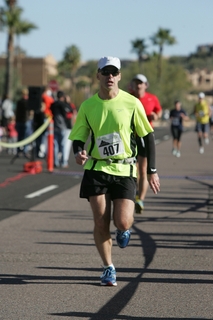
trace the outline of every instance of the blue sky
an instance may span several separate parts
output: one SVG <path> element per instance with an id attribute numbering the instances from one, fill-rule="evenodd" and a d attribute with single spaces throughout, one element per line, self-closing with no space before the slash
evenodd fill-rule
<path id="1" fill-rule="evenodd" d="M 149 40 L 150 36 L 157 32 L 159 27 L 171 30 L 171 34 L 176 38 L 178 44 L 171 46 L 165 46 L 164 55 L 187 55 L 195 51 L 198 45 L 213 43 L 213 0 L 107 0 L 17 0 L 19 6 L 23 8 L 23 13 L 22 18 L 29 20 L 38 26 L 38 29 L 34 30 L 28 35 L 23 35 L 20 39 L 20 44 L 30 57 L 43 57 L 49 54 L 53 55 L 57 61 L 62 59 L 64 50 L 69 46 L 75 45 L 80 49 L 82 61 L 97 60 L 102 56 L 109 55 L 117 56 L 121 59 L 136 59 L 136 54 L 131 52 L 131 41 L 137 38 L 147 39 L 147 45 L 150 45 L 149 52 L 158 49 L 152 46 Z M 5 52 L 6 44 L 6 36 L 0 31 L 0 53 Z M 0 0 L 0 7 L 4 5 L 4 0 Z"/>

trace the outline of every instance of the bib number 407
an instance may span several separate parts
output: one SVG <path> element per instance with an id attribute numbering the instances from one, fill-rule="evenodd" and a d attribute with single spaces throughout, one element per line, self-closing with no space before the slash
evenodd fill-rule
<path id="1" fill-rule="evenodd" d="M 121 138 L 119 133 L 115 132 L 113 132 L 113 133 L 105 135 L 103 135 L 97 138 L 97 141 L 96 141 L 100 157 L 103 159 L 110 157 L 115 156 L 122 154 L 124 154 L 124 147 L 123 142 Z"/>
<path id="2" fill-rule="evenodd" d="M 103 148 L 103 155 L 106 157 L 112 156 L 119 153 L 119 144 L 117 143 L 113 145 L 105 146 Z"/>

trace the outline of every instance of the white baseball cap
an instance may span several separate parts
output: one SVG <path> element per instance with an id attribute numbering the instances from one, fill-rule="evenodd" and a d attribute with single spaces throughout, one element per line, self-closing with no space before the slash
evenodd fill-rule
<path id="1" fill-rule="evenodd" d="M 198 97 L 202 99 L 205 98 L 205 94 L 202 92 L 201 91 L 198 95 Z"/>
<path id="2" fill-rule="evenodd" d="M 142 74 L 138 74 L 131 80 L 139 80 L 144 83 L 147 83 L 148 85 L 148 81 L 146 77 Z"/>
<path id="3" fill-rule="evenodd" d="M 121 67 L 120 59 L 116 57 L 108 56 L 107 57 L 103 57 L 99 60 L 98 65 L 98 69 L 102 69 L 107 66 L 113 66 L 117 68 L 119 71 Z"/>

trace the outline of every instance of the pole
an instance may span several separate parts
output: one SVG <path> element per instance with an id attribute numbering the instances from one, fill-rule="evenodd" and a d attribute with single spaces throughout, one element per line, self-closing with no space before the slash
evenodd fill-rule
<path id="1" fill-rule="evenodd" d="M 52 119 L 51 119 L 50 123 L 48 127 L 48 145 L 47 162 L 47 168 L 49 172 L 53 172 L 54 166 L 54 123 Z"/>

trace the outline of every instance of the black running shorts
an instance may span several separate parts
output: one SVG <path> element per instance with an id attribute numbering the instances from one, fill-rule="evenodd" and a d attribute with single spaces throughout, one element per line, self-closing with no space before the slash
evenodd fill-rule
<path id="1" fill-rule="evenodd" d="M 101 171 L 89 170 L 85 170 L 81 185 L 80 192 L 80 198 L 87 198 L 89 201 L 89 197 L 92 196 L 104 194 L 110 194 L 111 200 L 118 199 L 129 199 L 135 202 L 136 190 L 136 178 L 132 177 L 124 177 L 112 175 L 106 173 Z"/>
<path id="2" fill-rule="evenodd" d="M 173 138 L 174 139 L 180 141 L 182 133 L 182 129 L 178 128 L 180 127 L 175 126 L 171 126 L 171 130 Z"/>

